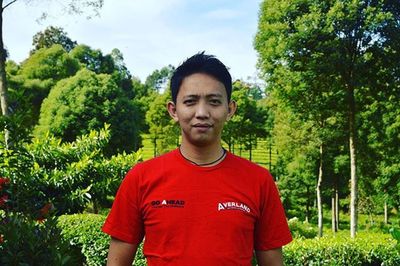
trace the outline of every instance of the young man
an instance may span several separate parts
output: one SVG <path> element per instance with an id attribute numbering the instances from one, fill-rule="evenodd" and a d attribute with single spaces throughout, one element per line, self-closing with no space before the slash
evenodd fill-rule
<path id="1" fill-rule="evenodd" d="M 144 239 L 144 251 L 148 265 L 197 266 L 250 265 L 254 249 L 259 265 L 283 265 L 281 247 L 292 240 L 276 186 L 269 172 L 261 167 L 226 151 L 221 145 L 221 135 L 224 123 L 232 117 L 236 109 L 236 103 L 231 101 L 232 79 L 225 65 L 213 56 L 200 53 L 188 59 L 174 71 L 171 82 L 172 101 L 167 104 L 168 112 L 181 128 L 182 142 L 178 149 L 153 159 L 138 164 L 127 174 L 120 187 L 110 213 L 102 229 L 112 236 L 108 257 L 107 265 L 131 265 L 138 245 Z"/>

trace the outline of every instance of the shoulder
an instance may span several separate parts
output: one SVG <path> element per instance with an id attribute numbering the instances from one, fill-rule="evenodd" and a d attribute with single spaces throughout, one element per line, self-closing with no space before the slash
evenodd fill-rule
<path id="1" fill-rule="evenodd" d="M 177 150 L 175 149 L 159 156 L 146 160 L 142 162 L 137 163 L 135 166 L 133 166 L 131 170 L 140 170 L 151 169 L 158 166 L 165 165 L 166 163 L 170 163 L 175 161 L 176 160 L 176 156 Z"/>
<path id="2" fill-rule="evenodd" d="M 141 176 L 159 172 L 162 168 L 164 171 L 166 167 L 174 165 L 174 162 L 176 162 L 176 157 L 177 150 L 172 150 L 174 151 L 171 151 L 151 159 L 146 160 L 142 162 L 140 162 L 133 166 L 128 172 L 126 176 L 126 178 L 130 179 Z"/>
<path id="3" fill-rule="evenodd" d="M 228 153 L 229 159 L 229 163 L 230 167 L 233 167 L 239 169 L 237 170 L 245 171 L 249 171 L 253 173 L 258 173 L 264 175 L 270 175 L 270 172 L 265 168 L 253 162 L 229 152 Z"/>

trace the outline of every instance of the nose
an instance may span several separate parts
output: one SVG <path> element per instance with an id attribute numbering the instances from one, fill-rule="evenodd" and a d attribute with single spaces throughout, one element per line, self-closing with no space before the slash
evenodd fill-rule
<path id="1" fill-rule="evenodd" d="M 207 107 L 207 105 L 204 101 L 200 101 L 197 106 L 195 115 L 197 119 L 205 119 L 209 118 L 209 111 Z"/>

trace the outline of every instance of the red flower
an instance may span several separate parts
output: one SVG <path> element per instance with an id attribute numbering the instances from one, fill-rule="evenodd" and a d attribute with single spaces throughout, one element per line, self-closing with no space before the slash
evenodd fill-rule
<path id="1" fill-rule="evenodd" d="M 52 203 L 47 203 L 39 210 L 39 214 L 36 220 L 39 222 L 43 222 L 46 218 L 49 212 L 54 209 L 54 207 Z"/>
<path id="2" fill-rule="evenodd" d="M 0 177 L 0 191 L 1 191 L 3 186 L 9 184 L 10 182 L 10 180 L 8 178 Z"/>
<path id="3" fill-rule="evenodd" d="M 10 180 L 8 178 L 0 177 L 0 185 L 7 184 L 11 183 L 10 182 Z"/>

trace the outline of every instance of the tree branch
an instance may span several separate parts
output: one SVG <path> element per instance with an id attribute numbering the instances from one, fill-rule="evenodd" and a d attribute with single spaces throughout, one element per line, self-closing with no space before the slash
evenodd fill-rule
<path id="1" fill-rule="evenodd" d="M 4 10 L 9 6 L 17 1 L 18 0 L 14 0 L 10 2 L 3 7 L 2 6 L 2 10 Z"/>

